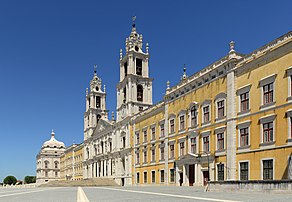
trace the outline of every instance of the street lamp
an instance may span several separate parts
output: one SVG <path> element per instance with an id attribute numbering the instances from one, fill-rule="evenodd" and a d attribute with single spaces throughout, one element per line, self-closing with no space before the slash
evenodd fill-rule
<path id="1" fill-rule="evenodd" d="M 197 158 L 198 162 L 200 162 L 202 158 L 202 154 L 200 153 L 206 154 L 208 163 L 208 181 L 210 181 L 210 172 L 209 157 L 209 153 L 206 152 L 206 151 L 202 151 L 198 154 Z"/>

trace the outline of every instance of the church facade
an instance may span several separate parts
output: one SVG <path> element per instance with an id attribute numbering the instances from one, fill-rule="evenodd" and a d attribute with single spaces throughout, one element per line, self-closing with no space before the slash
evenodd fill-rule
<path id="1" fill-rule="evenodd" d="M 106 177 L 115 179 L 119 185 L 180 185 L 185 186 L 204 185 L 208 181 L 243 180 L 276 180 L 292 178 L 292 164 L 291 160 L 292 142 L 292 33 L 290 32 L 246 55 L 235 52 L 235 42 L 230 42 L 229 50 L 225 56 L 191 76 L 187 76 L 185 68 L 180 82 L 172 86 L 167 82 L 165 94 L 160 103 L 152 104 L 152 83 L 153 79 L 149 77 L 149 48 L 147 43 L 144 49 L 142 35 L 138 33 L 134 23 L 130 35 L 126 40 L 125 54 L 120 50 L 120 79 L 117 85 L 117 118 L 109 118 L 106 106 L 106 90 L 102 88 L 102 82 L 95 72 L 90 84 L 90 89 L 86 89 L 86 109 L 84 115 L 84 146 L 83 179 L 91 178 Z"/>

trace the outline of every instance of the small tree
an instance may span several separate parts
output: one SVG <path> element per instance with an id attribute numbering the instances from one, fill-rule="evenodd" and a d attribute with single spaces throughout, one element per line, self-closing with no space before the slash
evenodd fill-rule
<path id="1" fill-rule="evenodd" d="M 36 176 L 25 176 L 24 182 L 28 184 L 33 183 L 37 182 L 36 181 Z"/>
<path id="2" fill-rule="evenodd" d="M 3 181 L 4 184 L 8 184 L 9 185 L 14 184 L 12 185 L 16 184 L 17 180 L 14 176 L 7 176 Z"/>

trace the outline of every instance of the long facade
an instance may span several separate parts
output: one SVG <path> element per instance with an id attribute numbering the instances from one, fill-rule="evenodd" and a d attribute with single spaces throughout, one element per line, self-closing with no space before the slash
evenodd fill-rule
<path id="1" fill-rule="evenodd" d="M 292 172 L 291 154 L 292 150 L 292 97 L 292 32 L 288 33 L 247 55 L 236 52 L 234 41 L 230 42 L 229 50 L 225 56 L 191 76 L 187 75 L 185 67 L 180 82 L 172 87 L 167 81 L 165 95 L 160 103 L 152 105 L 152 78 L 149 78 L 149 49 L 148 44 L 143 48 L 142 34 L 137 33 L 134 23 L 130 35 L 126 40 L 126 52 L 120 51 L 120 80 L 117 86 L 117 120 L 113 117 L 110 121 L 105 105 L 106 95 L 105 88 L 101 91 L 101 80 L 96 73 L 90 83 L 90 90 L 86 90 L 86 111 L 84 115 L 84 178 L 107 177 L 115 179 L 120 185 L 180 185 L 184 186 L 203 185 L 208 181 L 239 180 L 271 180 L 290 179 Z"/>

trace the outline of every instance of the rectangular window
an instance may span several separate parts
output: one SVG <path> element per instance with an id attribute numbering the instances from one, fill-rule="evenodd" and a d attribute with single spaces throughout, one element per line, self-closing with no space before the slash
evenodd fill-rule
<path id="1" fill-rule="evenodd" d="M 45 177 L 48 177 L 48 171 L 45 171 Z"/>
<path id="2" fill-rule="evenodd" d="M 55 172 L 55 177 L 58 177 L 58 172 Z"/>
<path id="3" fill-rule="evenodd" d="M 246 128 L 244 128 L 240 129 L 240 146 L 243 147 L 241 146 L 245 146 L 249 145 L 249 131 L 247 126 Z"/>
<path id="4" fill-rule="evenodd" d="M 209 152 L 209 136 L 205 136 L 207 137 L 203 137 L 203 147 L 205 148 L 203 148 L 205 152 Z"/>
<path id="5" fill-rule="evenodd" d="M 174 144 L 170 145 L 170 158 L 173 159 L 174 157 Z"/>
<path id="6" fill-rule="evenodd" d="M 140 173 L 138 171 L 136 174 L 136 183 L 139 184 L 140 182 Z"/>
<path id="7" fill-rule="evenodd" d="M 155 183 L 155 171 L 153 171 L 151 172 L 152 178 L 152 183 Z"/>
<path id="8" fill-rule="evenodd" d="M 147 150 L 145 150 L 144 153 L 144 161 L 142 162 L 147 163 Z"/>
<path id="9" fill-rule="evenodd" d="M 192 127 L 197 125 L 197 115 L 195 106 L 191 108 L 191 125 Z"/>
<path id="10" fill-rule="evenodd" d="M 140 164 L 140 154 L 139 149 L 136 153 L 136 164 Z"/>
<path id="11" fill-rule="evenodd" d="M 144 172 L 144 183 L 147 183 L 147 172 Z"/>
<path id="12" fill-rule="evenodd" d="M 273 83 L 269 83 L 269 84 L 263 86 L 263 104 L 267 104 L 273 102 Z"/>
<path id="13" fill-rule="evenodd" d="M 126 137 L 124 137 L 126 136 L 122 137 L 123 148 L 127 147 L 126 146 Z"/>
<path id="14" fill-rule="evenodd" d="M 143 132 L 144 136 L 144 142 L 147 142 L 147 130 L 146 130 Z"/>
<path id="15" fill-rule="evenodd" d="M 142 60 L 138 58 L 136 58 L 136 74 L 138 75 L 142 75 Z"/>
<path id="16" fill-rule="evenodd" d="M 195 154 L 196 152 L 196 146 L 197 146 L 196 142 L 196 138 L 194 137 L 192 138 L 191 139 L 191 153 Z"/>
<path id="17" fill-rule="evenodd" d="M 273 161 L 272 159 L 270 160 L 263 160 L 263 180 L 273 180 Z"/>
<path id="18" fill-rule="evenodd" d="M 136 144 L 139 144 L 140 142 L 140 134 L 138 133 L 136 133 Z"/>
<path id="19" fill-rule="evenodd" d="M 248 162 L 241 162 L 240 165 L 240 180 L 248 180 Z"/>
<path id="20" fill-rule="evenodd" d="M 209 106 L 205 106 L 204 108 L 203 106 L 203 117 L 204 123 L 208 122 L 210 119 L 210 117 Z"/>
<path id="21" fill-rule="evenodd" d="M 224 115 L 224 100 L 219 101 L 217 102 L 218 114 L 218 118 L 220 118 L 224 117 L 225 113 Z"/>
<path id="22" fill-rule="evenodd" d="M 151 128 L 152 140 L 155 140 L 155 127 L 153 127 Z"/>
<path id="23" fill-rule="evenodd" d="M 155 160 L 155 149 L 153 149 L 151 150 L 152 156 L 152 162 L 156 161 Z"/>
<path id="24" fill-rule="evenodd" d="M 224 133 L 218 133 L 217 136 L 217 150 L 224 150 Z"/>
<path id="25" fill-rule="evenodd" d="M 175 173 L 174 169 L 170 169 L 170 182 L 174 182 L 175 180 L 174 181 L 175 177 Z"/>
<path id="26" fill-rule="evenodd" d="M 164 170 L 160 170 L 160 182 L 163 183 L 164 183 Z"/>
<path id="27" fill-rule="evenodd" d="M 164 128 L 164 124 L 161 124 L 160 127 L 160 137 L 164 137 L 165 135 Z"/>
<path id="28" fill-rule="evenodd" d="M 184 142 L 181 142 L 180 145 L 180 156 L 183 156 L 184 154 Z"/>
<path id="29" fill-rule="evenodd" d="M 272 142 L 273 140 L 273 122 L 268 122 L 270 123 L 263 123 L 263 140 L 264 144 L 266 142 Z"/>
<path id="30" fill-rule="evenodd" d="M 170 133 L 174 133 L 175 129 L 174 128 L 174 119 L 171 119 L 170 122 Z"/>
<path id="31" fill-rule="evenodd" d="M 243 112 L 249 110 L 249 92 L 245 92 L 245 93 L 240 94 L 240 108 L 241 112 Z"/>
<path id="32" fill-rule="evenodd" d="M 220 163 L 221 164 L 217 164 L 218 177 L 218 181 L 224 181 L 224 164 Z"/>
<path id="33" fill-rule="evenodd" d="M 185 128 L 185 116 L 183 115 L 181 116 L 180 117 L 180 130 L 186 129 Z"/>
<path id="34" fill-rule="evenodd" d="M 164 146 L 161 146 L 160 149 L 160 160 L 162 160 L 163 162 L 164 158 Z"/>

